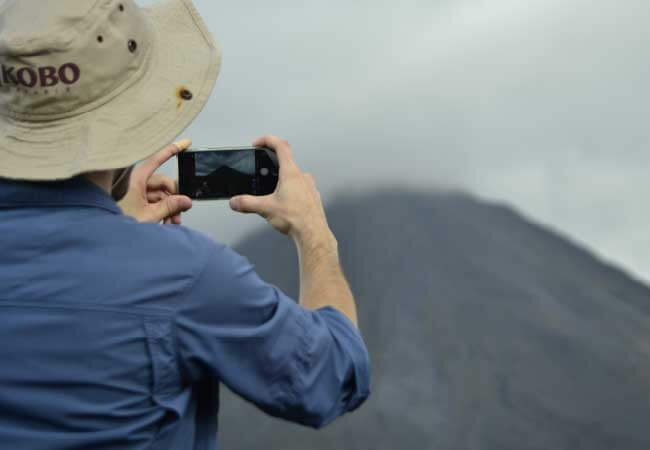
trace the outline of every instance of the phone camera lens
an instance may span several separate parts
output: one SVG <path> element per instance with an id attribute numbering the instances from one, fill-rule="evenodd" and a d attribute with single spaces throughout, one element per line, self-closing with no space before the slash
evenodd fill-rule
<path id="1" fill-rule="evenodd" d="M 260 170 L 260 174 L 263 176 L 265 176 L 269 175 L 269 169 L 267 168 L 263 168 Z"/>

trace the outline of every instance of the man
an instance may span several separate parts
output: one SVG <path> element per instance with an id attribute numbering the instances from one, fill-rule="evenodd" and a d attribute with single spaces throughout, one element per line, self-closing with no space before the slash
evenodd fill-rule
<path id="1" fill-rule="evenodd" d="M 191 199 L 175 194 L 175 182 L 153 173 L 165 162 L 191 144 L 186 139 L 151 156 L 152 151 L 173 140 L 198 114 L 209 97 L 219 69 L 219 52 L 190 0 L 174 0 L 142 11 L 132 0 L 66 1 L 11 0 L 0 3 L 0 287 L 0 447 L 8 449 L 208 449 L 216 447 L 219 382 L 271 415 L 317 428 L 358 407 L 369 396 L 369 365 L 367 352 L 357 327 L 355 303 L 339 266 L 336 238 L 329 229 L 314 179 L 296 167 L 289 144 L 269 135 L 254 143 L 275 149 L 281 165 L 278 191 L 267 197 L 237 197 L 230 202 L 234 211 L 259 214 L 296 242 L 300 263 L 300 305 L 258 277 L 250 263 L 232 250 L 180 225 L 180 213 L 191 209 Z"/>

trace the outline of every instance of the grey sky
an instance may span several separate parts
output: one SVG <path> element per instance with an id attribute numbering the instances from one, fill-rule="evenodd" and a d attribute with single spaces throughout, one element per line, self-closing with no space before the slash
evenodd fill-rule
<path id="1" fill-rule="evenodd" d="M 533 219 L 552 226 L 650 281 L 648 188 L 650 88 L 650 63 L 646 54 L 650 44 L 650 4 L 645 0 L 534 0 L 358 1 L 307 2 L 290 0 L 236 2 L 195 1 L 224 52 L 222 73 L 208 107 L 185 134 L 198 145 L 246 145 L 259 134 L 270 132 L 290 139 L 300 165 L 315 175 L 326 202 L 336 193 L 396 183 L 427 188 L 443 185 L 461 187 L 485 198 L 511 203 Z M 225 202 L 198 204 L 184 222 L 228 244 L 264 222 L 260 218 L 232 214 Z M 164 171 L 175 176 L 175 167 L 170 164 Z"/>

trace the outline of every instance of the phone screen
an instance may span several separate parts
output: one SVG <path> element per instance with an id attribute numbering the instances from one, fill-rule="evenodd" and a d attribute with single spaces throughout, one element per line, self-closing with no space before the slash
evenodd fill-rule
<path id="1" fill-rule="evenodd" d="M 271 149 L 257 148 L 248 148 L 244 149 L 218 149 L 194 151 L 190 150 L 179 154 L 179 192 L 194 199 L 228 199 L 234 196 L 243 194 L 254 195 L 265 195 L 273 193 L 277 185 L 278 175 L 278 166 L 276 154 Z"/>

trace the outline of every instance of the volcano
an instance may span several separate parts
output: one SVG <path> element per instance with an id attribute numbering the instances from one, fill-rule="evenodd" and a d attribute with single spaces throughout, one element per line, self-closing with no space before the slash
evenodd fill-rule
<path id="1" fill-rule="evenodd" d="M 605 263 L 563 235 L 532 222 L 509 207 L 485 202 L 463 193 L 431 193 L 394 189 L 381 192 L 340 196 L 326 207 L 330 225 L 338 239 L 343 267 L 358 303 L 360 326 L 372 357 L 372 397 L 359 409 L 318 432 L 266 416 L 224 389 L 220 422 L 220 443 L 225 449 L 306 450 L 377 450 L 381 449 L 566 450 L 650 449 L 650 289 L 617 268 Z M 235 248 L 255 265 L 261 277 L 298 299 L 298 260 L 292 242 L 269 227 L 247 237 Z"/>

